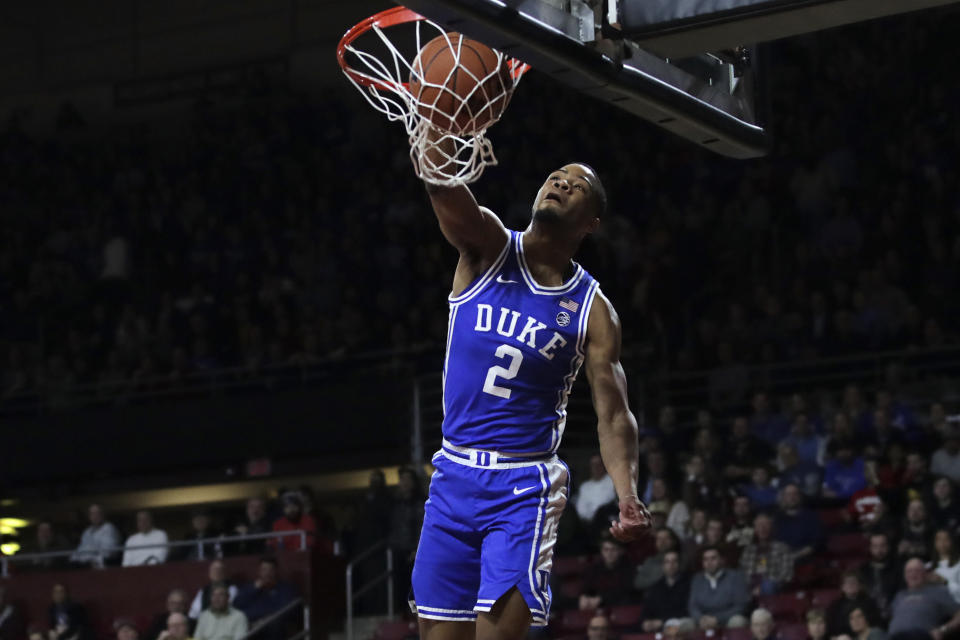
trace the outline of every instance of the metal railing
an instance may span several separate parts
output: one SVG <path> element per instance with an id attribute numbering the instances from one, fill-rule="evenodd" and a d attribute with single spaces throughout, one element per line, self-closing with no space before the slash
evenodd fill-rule
<path id="1" fill-rule="evenodd" d="M 237 542 L 288 537 L 295 536 L 299 538 L 301 550 L 307 548 L 307 532 L 300 530 L 215 537 L 186 541 L 168 542 L 164 544 L 154 544 L 111 547 L 94 551 L 82 552 L 84 559 L 77 562 L 90 564 L 95 568 L 104 568 L 106 559 L 128 550 L 150 550 L 189 547 L 195 546 L 197 550 L 197 560 L 204 560 L 206 555 L 204 547 L 208 545 L 214 545 L 220 550 L 213 557 L 222 557 L 222 545 Z M 9 565 L 37 560 L 61 558 L 70 558 L 79 553 L 77 549 L 70 550 L 7 555 L 0 557 L 0 577 L 9 577 Z"/>
<path id="2" fill-rule="evenodd" d="M 254 625 L 250 627 L 247 633 L 238 640 L 248 640 L 268 626 L 288 613 L 298 606 L 303 604 L 304 620 L 304 629 L 287 640 L 293 640 L 308 635 L 310 630 L 309 623 L 309 607 L 302 598 L 297 598 L 280 609 L 263 618 L 259 619 Z"/>
<path id="3" fill-rule="evenodd" d="M 394 584 L 393 551 L 384 539 L 358 554 L 348 563 L 345 571 L 346 593 L 346 640 L 354 640 L 354 599 L 358 598 L 386 580 L 387 592 L 387 614 L 391 619 L 394 614 Z M 386 566 L 385 571 L 369 580 L 355 591 L 353 587 L 353 579 L 354 569 L 359 563 L 386 546 L 385 554 Z"/>

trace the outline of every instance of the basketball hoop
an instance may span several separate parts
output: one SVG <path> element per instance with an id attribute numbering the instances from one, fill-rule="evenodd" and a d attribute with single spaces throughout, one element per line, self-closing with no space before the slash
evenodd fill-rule
<path id="1" fill-rule="evenodd" d="M 486 129 L 498 120 L 520 79 L 529 66 L 496 51 L 496 66 L 483 77 L 475 77 L 475 90 L 468 96 L 454 96 L 458 102 L 454 112 L 459 115 L 462 108 L 468 108 L 470 113 L 484 113 L 484 119 L 478 120 L 473 115 L 460 130 L 441 129 L 432 120 L 439 111 L 437 101 L 442 94 L 448 102 L 452 93 L 445 85 L 428 82 L 414 66 L 419 53 L 428 42 L 442 35 L 455 57 L 454 66 L 461 71 L 459 41 L 437 24 L 402 6 L 398 6 L 376 14 L 362 21 L 346 32 L 336 48 L 338 61 L 346 76 L 372 106 L 392 121 L 402 121 L 410 140 L 411 156 L 418 177 L 433 184 L 451 186 L 473 182 L 481 175 L 485 167 L 497 164 L 490 141 L 485 136 Z M 476 92 L 499 74 L 509 80 L 498 95 L 487 95 L 487 91 Z M 410 75 L 417 77 L 420 94 L 415 96 L 410 90 Z M 421 100 L 425 87 L 431 89 L 432 101 Z M 389 37 L 385 30 L 407 24 L 411 29 L 392 29 Z M 447 114 L 452 122 L 455 114 Z"/>

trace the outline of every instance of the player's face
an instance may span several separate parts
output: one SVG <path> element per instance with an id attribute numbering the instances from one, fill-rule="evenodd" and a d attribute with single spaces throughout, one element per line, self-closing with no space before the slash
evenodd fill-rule
<path id="1" fill-rule="evenodd" d="M 570 164 L 551 172 L 539 191 L 533 206 L 534 220 L 561 222 L 579 232 L 591 233 L 599 223 L 596 208 L 596 196 L 597 178 L 588 168 L 579 164 Z"/>

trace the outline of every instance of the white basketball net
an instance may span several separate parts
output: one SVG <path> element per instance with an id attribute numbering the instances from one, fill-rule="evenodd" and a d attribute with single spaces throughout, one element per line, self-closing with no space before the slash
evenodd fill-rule
<path id="1" fill-rule="evenodd" d="M 454 65 L 442 84 L 424 82 L 415 55 L 409 61 L 385 33 L 385 28 L 374 22 L 368 32 L 376 35 L 390 55 L 370 53 L 370 35 L 361 43 L 363 36 L 340 46 L 352 55 L 349 68 L 344 68 L 345 75 L 373 107 L 387 116 L 390 121 L 402 121 L 409 137 L 411 157 L 417 176 L 427 182 L 445 187 L 470 183 L 478 179 L 486 167 L 498 164 L 492 146 L 484 133 L 503 113 L 522 74 L 529 68 L 497 51 L 497 66 L 484 77 L 478 77 L 460 63 L 465 38 L 452 38 L 438 24 L 418 17 L 412 25 L 412 51 L 417 52 L 438 35 L 442 35 L 454 54 Z M 467 74 L 474 83 L 472 90 L 464 98 L 445 88 L 455 73 Z M 413 95 L 406 84 L 411 77 L 417 78 L 422 88 L 418 94 L 428 96 L 425 100 Z M 436 105 L 441 99 L 454 106 L 451 112 Z M 430 119 L 449 124 L 441 128 Z M 398 42 L 407 46 L 411 42 Z"/>

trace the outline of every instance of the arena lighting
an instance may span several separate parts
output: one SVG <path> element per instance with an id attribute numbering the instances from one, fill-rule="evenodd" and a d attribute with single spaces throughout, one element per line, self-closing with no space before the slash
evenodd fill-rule
<path id="1" fill-rule="evenodd" d="M 17 529 L 26 527 L 30 525 L 29 521 L 24 519 L 12 517 L 4 517 L 0 519 L 0 527 L 11 527 Z"/>
<path id="2" fill-rule="evenodd" d="M 13 542 L 8 543 L 0 544 L 0 553 L 7 555 L 14 555 L 19 551 L 21 547 L 19 543 Z"/>
<path id="3" fill-rule="evenodd" d="M 17 535 L 17 529 L 8 525 L 0 525 L 0 536 L 5 535 Z"/>

